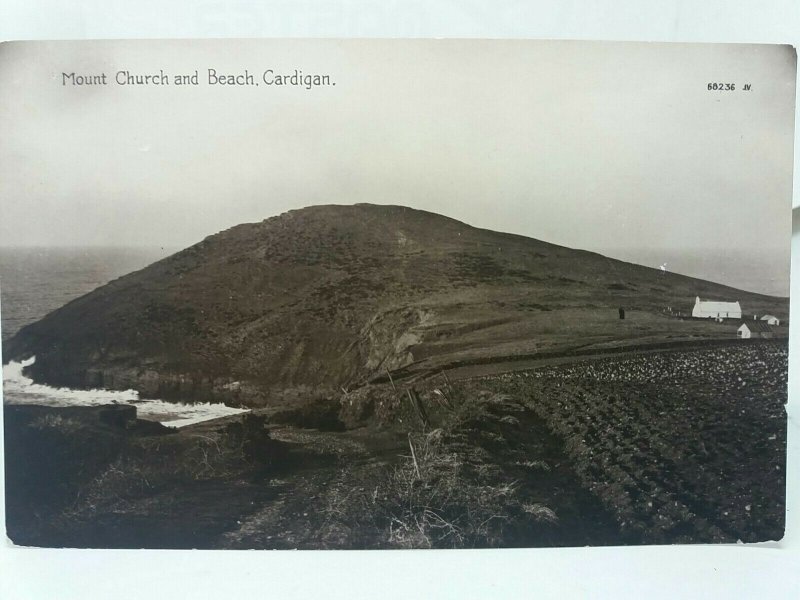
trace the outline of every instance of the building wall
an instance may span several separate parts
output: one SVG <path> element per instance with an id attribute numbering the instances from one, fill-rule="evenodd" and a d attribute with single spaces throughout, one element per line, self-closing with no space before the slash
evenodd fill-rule
<path id="1" fill-rule="evenodd" d="M 741 310 L 731 310 L 722 312 L 715 310 L 712 311 L 704 309 L 702 304 L 700 305 L 695 305 L 692 312 L 692 317 L 703 318 L 713 318 L 720 317 L 724 318 L 741 319 Z"/>

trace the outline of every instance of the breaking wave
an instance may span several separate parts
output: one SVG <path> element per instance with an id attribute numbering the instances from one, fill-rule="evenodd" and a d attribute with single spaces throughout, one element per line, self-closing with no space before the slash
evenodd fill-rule
<path id="1" fill-rule="evenodd" d="M 36 383 L 23 373 L 24 368 L 36 362 L 34 357 L 21 362 L 11 362 L 3 367 L 3 400 L 5 404 L 28 404 L 59 407 L 76 406 L 97 406 L 111 404 L 129 404 L 137 407 L 137 416 L 142 419 L 159 422 L 170 427 L 181 427 L 216 418 L 247 412 L 247 409 L 234 408 L 221 404 L 202 403 L 190 404 L 173 403 L 155 399 L 140 399 L 136 390 L 116 391 L 100 389 L 80 390 L 65 388 L 57 388 Z"/>

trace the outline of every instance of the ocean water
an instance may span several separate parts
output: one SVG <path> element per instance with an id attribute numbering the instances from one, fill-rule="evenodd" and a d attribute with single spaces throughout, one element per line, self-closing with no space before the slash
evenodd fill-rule
<path id="1" fill-rule="evenodd" d="M 778 255 L 773 251 L 767 250 L 730 248 L 726 250 L 690 249 L 692 248 L 661 250 L 651 248 L 635 249 L 610 249 L 601 253 L 611 257 L 657 269 L 664 265 L 665 270 L 729 286 L 743 290 L 773 296 L 788 297 L 790 286 L 790 251 L 788 241 L 785 253 Z"/>
<path id="2" fill-rule="evenodd" d="M 39 319 L 48 313 L 114 279 L 142 268 L 173 253 L 176 249 L 158 248 L 0 248 L 0 308 L 2 339 L 9 339 L 23 326 Z"/>
<path id="3" fill-rule="evenodd" d="M 24 325 L 33 322 L 70 301 L 116 278 L 144 267 L 172 253 L 174 249 L 156 248 L 0 248 L 0 315 L 2 319 L 2 339 L 8 339 Z M 157 421 L 170 426 L 177 427 L 247 411 L 218 404 L 199 403 L 182 404 L 139 398 L 136 391 L 74 390 L 37 384 L 23 374 L 24 367 L 33 361 L 36 357 L 24 363 L 12 362 L 3 366 L 3 402 L 9 404 L 32 404 L 50 406 L 93 406 L 120 403 L 136 405 L 139 418 Z"/>

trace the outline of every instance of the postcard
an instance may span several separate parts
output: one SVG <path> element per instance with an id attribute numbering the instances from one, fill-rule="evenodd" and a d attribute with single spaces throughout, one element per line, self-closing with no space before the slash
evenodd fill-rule
<path id="1" fill-rule="evenodd" d="M 789 288 L 796 56 L 791 46 L 507 40 L 187 40 L 7 43 L 0 46 L 0 277 L 7 536 L 19 546 L 89 548 L 322 549 L 489 548 L 758 542 L 783 538 L 785 519 Z"/>

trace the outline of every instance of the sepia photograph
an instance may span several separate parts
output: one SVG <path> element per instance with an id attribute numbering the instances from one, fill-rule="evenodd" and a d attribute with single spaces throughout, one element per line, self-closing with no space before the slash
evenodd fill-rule
<path id="1" fill-rule="evenodd" d="M 19 42 L 0 45 L 0 294 L 6 535 L 17 546 L 56 548 L 327 550 L 513 548 L 751 543 L 781 540 L 785 531 L 790 264 L 796 65 L 796 49 L 783 45 L 491 40 L 326 40 Z"/>

